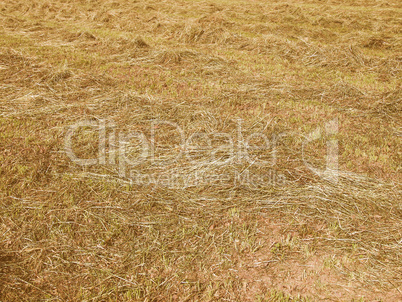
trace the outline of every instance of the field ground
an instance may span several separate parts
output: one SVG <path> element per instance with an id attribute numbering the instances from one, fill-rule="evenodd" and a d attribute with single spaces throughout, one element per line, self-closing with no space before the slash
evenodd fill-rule
<path id="1" fill-rule="evenodd" d="M 402 6 L 399 0 L 259 1 L 227 0 L 189 1 L 7 0 L 0 4 L 0 301 L 402 301 L 401 121 Z M 326 160 L 331 151 L 338 157 L 339 174 L 316 174 L 311 167 L 324 170 L 326 163 L 336 168 L 336 161 Z M 82 159 L 98 158 L 93 165 L 82 166 L 65 149 L 70 141 L 73 154 Z M 87 125 L 70 128 L 85 120 Z"/>

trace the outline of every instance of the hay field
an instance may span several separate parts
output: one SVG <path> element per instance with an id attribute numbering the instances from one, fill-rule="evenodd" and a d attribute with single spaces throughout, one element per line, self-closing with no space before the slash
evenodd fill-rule
<path id="1" fill-rule="evenodd" d="M 9 0 L 0 3 L 0 301 L 402 301 L 402 208 L 401 204 L 402 70 L 402 4 L 397 0 L 316 0 L 290 1 L 200 0 L 161 1 L 89 0 Z"/>

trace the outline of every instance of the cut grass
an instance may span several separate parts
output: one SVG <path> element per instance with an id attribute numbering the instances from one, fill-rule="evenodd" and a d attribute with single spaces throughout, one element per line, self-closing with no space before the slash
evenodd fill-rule
<path id="1" fill-rule="evenodd" d="M 401 300 L 401 154 L 400 150 L 401 114 L 400 26 L 398 20 L 402 8 L 397 1 L 346 1 L 322 4 L 317 1 L 277 2 L 255 1 L 93 1 L 89 2 L 36 0 L 29 2 L 17 0 L 0 4 L 0 161 L 0 301 L 11 301 L 246 301 Z M 107 124 L 105 161 L 86 168 L 73 163 L 65 151 L 65 138 L 71 125 L 83 120 Z M 325 168 L 328 139 L 337 138 L 339 150 L 339 182 L 335 183 L 319 177 L 309 170 L 304 160 L 321 169 Z M 73 151 L 83 159 L 98 156 L 99 132 L 89 128 L 72 135 Z M 117 139 L 130 133 L 138 133 L 129 142 L 126 156 L 134 162 L 154 133 L 155 147 L 134 167 L 126 167 L 128 174 L 121 174 L 121 149 L 113 150 L 112 135 Z M 181 128 L 192 149 L 191 156 L 184 154 L 173 162 L 162 162 L 177 156 L 183 148 L 176 126 Z M 326 124 L 335 118 L 339 121 L 339 133 L 332 137 L 325 136 Z M 323 136 L 302 148 L 307 135 L 321 128 Z M 258 166 L 253 160 L 271 160 L 275 159 L 272 166 Z M 261 138 L 268 138 L 269 151 L 258 149 L 266 142 Z"/>

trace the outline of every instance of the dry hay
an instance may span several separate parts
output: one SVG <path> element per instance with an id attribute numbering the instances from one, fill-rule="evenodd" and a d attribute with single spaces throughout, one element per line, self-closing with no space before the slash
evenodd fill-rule
<path id="1" fill-rule="evenodd" d="M 117 300 L 121 301 L 152 300 L 222 300 L 241 301 L 295 299 L 299 296 L 320 300 L 380 299 L 397 300 L 401 298 L 401 188 L 400 184 L 401 88 L 398 80 L 401 76 L 399 5 L 397 1 L 350 1 L 273 3 L 264 1 L 227 3 L 158 1 L 12 1 L 1 3 L 0 83 L 0 179 L 0 300 Z M 155 133 L 154 157 L 147 157 L 137 136 L 130 140 L 126 155 L 134 161 L 143 155 L 142 161 L 125 166 L 127 173 L 143 175 L 144 184 L 123 173 L 112 140 L 106 142 L 106 163 L 85 167 L 72 163 L 64 148 L 66 134 L 71 125 L 82 120 L 105 124 L 108 139 L 131 133 L 142 133 L 148 139 Z M 307 135 L 319 128 L 325 131 L 325 123 L 337 116 L 339 120 L 339 182 L 319 177 L 306 166 L 301 151 Z M 87 128 L 78 130 L 73 138 L 74 151 L 84 158 L 95 158 L 99 151 L 97 129 Z M 326 142 L 324 137 L 305 147 L 310 163 L 321 168 L 325 167 Z M 263 134 L 271 140 L 278 139 L 277 148 L 245 150 L 249 145 L 240 139 L 256 133 Z M 170 122 L 181 127 L 186 138 L 202 133 L 184 147 L 173 124 L 153 124 L 157 120 Z M 277 162 L 272 167 L 255 165 L 254 159 L 270 159 L 274 156 Z M 228 136 L 234 139 L 234 148 L 227 143 Z"/>

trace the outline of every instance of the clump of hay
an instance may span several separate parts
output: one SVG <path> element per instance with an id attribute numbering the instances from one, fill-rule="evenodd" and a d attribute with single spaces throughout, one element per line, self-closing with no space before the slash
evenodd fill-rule
<path id="1" fill-rule="evenodd" d="M 72 71 L 68 69 L 63 69 L 65 70 L 56 71 L 58 72 L 53 73 L 50 79 L 51 82 L 54 83 L 62 81 L 67 79 L 73 76 L 73 72 Z"/>
<path id="2" fill-rule="evenodd" d="M 194 59 L 199 56 L 199 54 L 193 51 L 189 50 L 171 49 L 166 50 L 158 51 L 153 51 L 150 55 L 139 58 L 136 60 L 143 62 L 161 64 L 178 64 L 191 59 Z"/>
<path id="3" fill-rule="evenodd" d="M 187 50 L 167 50 L 159 53 L 155 56 L 155 62 L 158 63 L 164 64 L 173 63 L 179 63 L 185 60 L 190 58 L 194 58 L 198 55 L 195 52 Z"/>
<path id="4" fill-rule="evenodd" d="M 133 42 L 134 45 L 138 48 L 150 48 L 150 45 L 144 41 L 141 37 L 136 37 L 134 41 Z"/>

